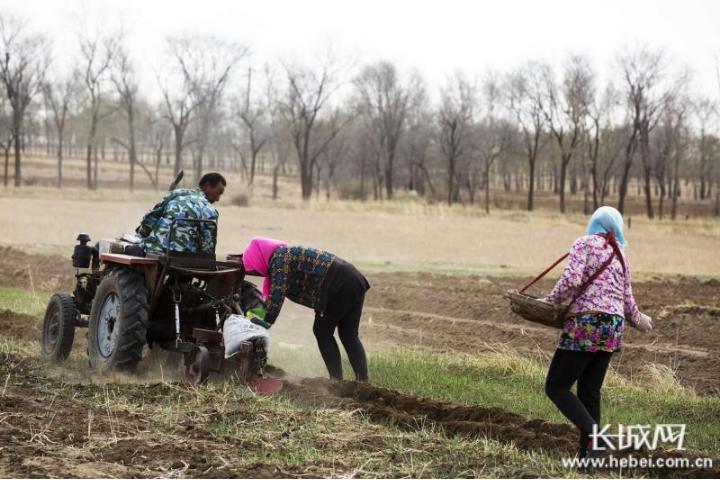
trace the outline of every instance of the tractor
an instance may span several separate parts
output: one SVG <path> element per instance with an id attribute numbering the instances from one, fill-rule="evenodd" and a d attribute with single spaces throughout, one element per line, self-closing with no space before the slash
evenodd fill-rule
<path id="1" fill-rule="evenodd" d="M 143 256 L 136 236 L 126 235 L 117 240 L 102 240 L 93 246 L 89 234 L 80 233 L 71 259 L 76 270 L 76 285 L 72 294 L 58 293 L 52 296 L 47 307 L 42 330 L 41 349 L 43 356 L 56 361 L 64 361 L 71 352 L 76 328 L 87 328 L 87 352 L 91 369 L 102 373 L 115 370 L 133 372 L 143 358 L 147 346 L 151 355 L 166 351 L 165 356 L 184 358 L 185 381 L 193 386 L 205 382 L 211 372 L 236 371 L 242 380 L 261 393 L 274 393 L 281 388 L 281 381 L 265 376 L 267 353 L 264 342 L 254 339 L 242 342 L 237 353 L 226 360 L 222 333 L 225 320 L 231 315 L 244 315 L 258 306 L 264 307 L 262 296 L 255 286 L 246 280 L 241 255 L 229 255 L 225 261 L 217 261 L 214 253 L 178 252 L 167 247 L 163 255 Z M 211 220 L 178 219 L 173 221 L 170 230 L 170 246 L 178 221 L 194 223 L 194 229 L 204 223 L 217 234 L 217 224 Z"/>

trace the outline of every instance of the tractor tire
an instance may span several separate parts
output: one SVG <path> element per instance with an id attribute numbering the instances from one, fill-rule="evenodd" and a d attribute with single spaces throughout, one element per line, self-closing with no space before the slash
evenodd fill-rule
<path id="1" fill-rule="evenodd" d="M 42 356 L 53 361 L 60 362 L 64 361 L 70 354 L 73 344 L 76 324 L 79 314 L 72 295 L 62 293 L 58 293 L 51 297 L 46 310 L 40 339 Z"/>
<path id="2" fill-rule="evenodd" d="M 149 320 L 149 304 L 148 295 L 143 276 L 132 270 L 120 268 L 106 274 L 97 288 L 90 315 L 88 335 L 88 351 L 90 367 L 99 372 L 107 372 L 112 370 L 127 371 L 134 371 L 142 357 Z"/>

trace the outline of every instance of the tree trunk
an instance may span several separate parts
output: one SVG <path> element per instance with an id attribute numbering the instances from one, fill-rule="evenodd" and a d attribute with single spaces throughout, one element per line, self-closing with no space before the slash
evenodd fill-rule
<path id="1" fill-rule="evenodd" d="M 94 189 L 92 164 L 93 166 L 93 152 L 96 148 L 94 144 L 97 128 L 97 116 L 93 113 L 91 117 L 91 121 L 90 130 L 87 142 L 86 157 L 86 177 L 87 189 Z M 90 109 L 95 109 L 94 104 Z M 96 153 L 94 157 L 97 157 Z"/>
<path id="2" fill-rule="evenodd" d="M 535 181 L 535 158 L 529 160 L 529 185 L 528 189 L 527 210 L 532 212 L 533 208 L 534 197 Z"/>
<path id="3" fill-rule="evenodd" d="M 173 125 L 174 141 L 174 175 L 176 176 L 183 167 L 183 160 L 182 156 L 184 148 L 184 141 L 185 131 L 182 125 Z"/>
<path id="4" fill-rule="evenodd" d="M 677 202 L 680 192 L 679 162 L 680 155 L 676 152 L 675 156 L 674 169 L 674 175 L 672 191 L 671 216 L 672 221 L 676 220 L 677 210 Z"/>
<path id="5" fill-rule="evenodd" d="M 570 158 L 563 155 L 561 159 L 560 173 L 559 184 L 560 206 L 560 212 L 565 214 L 565 186 L 567 174 L 567 170 Z"/>
<path id="6" fill-rule="evenodd" d="M 307 161 L 301 161 L 301 167 L 300 171 L 301 181 L 301 194 L 303 200 L 308 200 L 311 198 L 312 190 L 312 181 L 313 173 L 311 168 L 307 165 Z"/>
<path id="7" fill-rule="evenodd" d="M 255 174 L 256 165 L 257 159 L 257 153 L 254 146 L 254 140 L 251 144 L 251 156 L 249 176 L 248 181 L 248 185 L 253 185 Z"/>
<path id="8" fill-rule="evenodd" d="M 57 173 L 57 186 L 59 189 L 62 188 L 62 174 L 63 152 L 63 134 L 61 130 L 58 133 L 58 140 L 57 159 L 58 163 L 57 168 L 58 168 Z"/>
<path id="9" fill-rule="evenodd" d="M 4 179 L 3 184 L 4 182 L 4 187 L 8 187 L 9 161 L 11 144 L 9 143 L 4 150 Z"/>
<path id="10" fill-rule="evenodd" d="M 489 179 L 489 167 L 486 167 L 485 170 L 484 174 L 485 190 L 485 208 L 486 214 L 490 215 L 490 197 L 489 186 L 490 188 Z"/>
<path id="11" fill-rule="evenodd" d="M 453 151 L 448 157 L 448 205 L 452 205 L 453 200 L 454 196 L 454 190 L 453 185 L 454 187 L 455 167 L 455 155 Z"/>
<path id="12" fill-rule="evenodd" d="M 654 219 L 654 214 L 652 202 L 651 181 L 650 169 L 647 167 L 644 172 L 644 185 L 643 189 L 645 194 L 646 206 L 646 212 L 649 219 Z"/>
<path id="13" fill-rule="evenodd" d="M 664 210 L 664 199 L 666 192 L 664 184 L 665 183 L 661 180 L 659 183 L 660 190 L 658 195 L 659 197 L 658 212 L 658 216 L 659 220 L 663 220 Z"/>
<path id="14" fill-rule="evenodd" d="M 365 174 L 366 156 L 362 153 L 361 160 L 360 185 L 360 193 L 361 201 L 365 201 L 366 199 L 365 188 Z"/>
<path id="15" fill-rule="evenodd" d="M 99 157 L 98 150 L 96 147 L 93 152 L 94 161 L 93 168 L 93 178 L 92 183 L 93 185 L 92 189 L 97 190 L 98 186 L 98 171 Z"/>
<path id="16" fill-rule="evenodd" d="M 86 186 L 88 189 L 92 189 L 92 152 L 93 148 L 92 144 L 89 140 L 87 144 L 86 157 Z"/>
<path id="17" fill-rule="evenodd" d="M 135 167 L 137 160 L 137 155 L 135 142 L 134 127 L 134 117 L 132 108 L 130 108 L 128 112 L 129 143 L 129 151 L 130 171 L 129 188 L 131 192 L 134 191 Z"/>
<path id="18" fill-rule="evenodd" d="M 388 148 L 388 159 L 387 166 L 385 170 L 385 179 L 386 193 L 387 199 L 392 199 L 394 187 L 393 183 L 394 157 L 394 149 Z"/>
<path id="19" fill-rule="evenodd" d="M 278 196 L 278 178 L 280 166 L 279 164 L 276 164 L 273 169 L 272 186 L 272 198 L 273 200 L 277 200 Z"/>
<path id="20" fill-rule="evenodd" d="M 637 132 L 637 130 L 634 130 L 629 140 L 625 150 L 625 162 L 619 188 L 619 196 L 618 209 L 621 214 L 624 213 L 625 202 L 628 186 L 630 176 L 630 172 L 634 156 L 636 146 L 635 143 Z"/>
<path id="21" fill-rule="evenodd" d="M 21 139 L 19 128 L 13 132 L 13 143 L 14 151 L 15 169 L 14 186 L 18 188 L 21 184 L 21 146 Z"/>
<path id="22" fill-rule="evenodd" d="M 162 152 L 163 148 L 161 147 L 162 148 L 157 148 L 156 152 L 155 167 L 155 176 L 154 189 L 157 190 L 159 185 L 159 170 L 162 159 Z"/>

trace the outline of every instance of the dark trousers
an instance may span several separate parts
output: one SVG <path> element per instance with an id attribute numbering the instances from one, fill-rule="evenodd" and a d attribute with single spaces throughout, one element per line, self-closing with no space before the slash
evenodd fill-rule
<path id="1" fill-rule="evenodd" d="M 587 447 L 589 438 L 595 424 L 599 424 L 601 416 L 601 390 L 612 355 L 610 352 L 591 352 L 573 351 L 557 349 L 551 362 L 547 376 L 545 387 L 546 394 L 563 414 L 579 429 L 581 434 L 580 441 L 581 453 Z M 577 396 L 571 392 L 571 388 L 577 381 Z"/>
<path id="2" fill-rule="evenodd" d="M 364 348 L 359 338 L 359 327 L 364 299 L 364 290 L 361 292 L 353 292 L 341 291 L 328 298 L 326 311 L 322 313 L 316 312 L 313 328 L 320 352 L 325 363 L 331 378 L 342 379 L 343 375 L 340 353 L 334 334 L 336 329 L 347 354 L 357 381 L 368 381 L 368 369 L 366 356 Z"/>

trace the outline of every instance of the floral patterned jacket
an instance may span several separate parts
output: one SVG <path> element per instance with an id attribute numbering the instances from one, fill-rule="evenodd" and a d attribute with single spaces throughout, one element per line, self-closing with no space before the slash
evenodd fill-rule
<path id="1" fill-rule="evenodd" d="M 636 325 L 641 316 L 632 291 L 629 260 L 624 252 L 620 249 L 626 267 L 624 272 L 621 261 L 616 258 L 575 301 L 570 308 L 567 316 L 573 316 L 589 313 L 603 313 L 621 316 Z M 579 287 L 605 263 L 613 251 L 605 238 L 598 235 L 587 235 L 577 239 L 572 246 L 567 265 L 559 280 L 545 300 L 551 303 L 557 304 L 570 302 Z"/>

